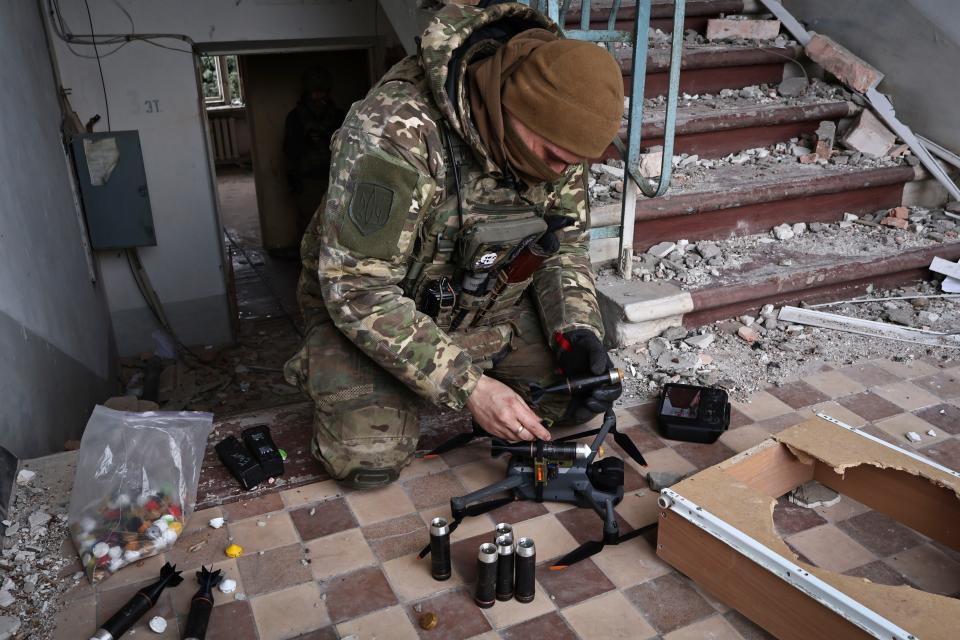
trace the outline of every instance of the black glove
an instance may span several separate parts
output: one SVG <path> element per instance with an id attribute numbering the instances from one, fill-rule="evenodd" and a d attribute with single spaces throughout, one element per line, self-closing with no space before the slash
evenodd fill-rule
<path id="1" fill-rule="evenodd" d="M 555 336 L 557 361 L 565 377 L 572 378 L 603 374 L 613 368 L 613 364 L 601 341 L 592 331 L 585 329 L 577 329 Z M 618 383 L 614 385 L 606 385 L 595 388 L 590 395 L 572 398 L 567 414 L 577 423 L 590 419 L 593 415 L 603 413 L 612 408 L 614 401 L 622 394 L 622 385 Z"/>

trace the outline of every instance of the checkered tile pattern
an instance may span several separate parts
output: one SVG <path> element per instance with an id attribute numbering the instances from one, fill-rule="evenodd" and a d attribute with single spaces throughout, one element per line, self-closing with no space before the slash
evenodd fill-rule
<path id="1" fill-rule="evenodd" d="M 86 637 L 169 559 L 191 573 L 202 563 L 213 564 L 239 583 L 239 596 L 217 595 L 209 639 L 356 638 L 518 639 L 531 637 L 572 638 L 756 639 L 770 636 L 658 559 L 652 539 L 639 537 L 561 572 L 548 572 L 547 563 L 600 533 L 600 522 L 592 513 L 555 504 L 513 503 L 487 515 L 467 520 L 453 535 L 453 578 L 442 583 L 431 580 L 428 563 L 414 554 L 428 539 L 428 523 L 435 515 L 449 515 L 448 498 L 483 486 L 503 476 L 505 460 L 492 460 L 480 444 L 429 460 L 416 460 L 393 486 L 374 492 L 348 492 L 330 480 L 194 514 L 175 550 L 127 569 L 94 589 L 83 583 L 70 594 L 70 604 L 62 614 L 58 638 Z M 908 363 L 873 361 L 836 369 L 827 367 L 804 380 L 755 394 L 749 402 L 735 404 L 731 429 L 713 446 L 665 441 L 657 435 L 649 404 L 619 411 L 619 426 L 637 442 L 654 470 L 689 472 L 710 466 L 822 411 L 953 468 L 960 468 L 960 366 L 933 359 Z M 820 566 L 886 584 L 906 584 L 945 595 L 960 596 L 960 555 L 845 497 L 835 507 L 807 510 L 781 499 L 773 515 L 778 532 L 802 558 Z M 478 543 L 488 540 L 497 521 L 513 522 L 518 534 L 536 539 L 539 565 L 537 597 L 532 604 L 498 603 L 488 611 L 477 608 L 471 599 Z M 627 494 L 618 511 L 625 532 L 655 521 L 657 496 L 645 486 L 645 470 L 628 461 Z M 165 616 L 169 624 L 165 637 L 179 638 L 193 591 L 192 580 L 167 592 L 151 614 Z M 419 612 L 437 612 L 439 626 L 427 632 L 417 626 Z M 222 552 L 230 540 L 244 547 L 243 557 L 227 560 Z M 207 520 L 223 514 L 229 523 L 221 531 L 208 528 Z M 904 438 L 906 430 L 924 434 L 922 443 L 911 444 Z"/>

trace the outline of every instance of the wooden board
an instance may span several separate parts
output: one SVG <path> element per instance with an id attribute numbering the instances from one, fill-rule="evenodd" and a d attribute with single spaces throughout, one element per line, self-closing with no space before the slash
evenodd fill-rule
<path id="1" fill-rule="evenodd" d="M 671 511 L 662 511 L 659 523 L 657 555 L 702 586 L 714 596 L 782 640 L 810 640 L 815 638 L 852 640 L 871 637 L 860 629 L 699 528 Z"/>
<path id="2" fill-rule="evenodd" d="M 816 417 L 775 436 L 780 442 L 774 446 L 767 442 L 682 481 L 671 489 L 753 540 L 919 638 L 939 640 L 953 639 L 960 622 L 960 600 L 924 592 L 907 586 L 892 587 L 818 568 L 801 561 L 775 532 L 772 517 L 776 499 L 769 494 L 791 484 L 786 480 L 792 475 L 800 482 L 805 476 L 795 465 L 825 464 L 828 468 L 848 475 L 867 464 L 888 477 L 881 486 L 875 478 L 858 479 L 856 489 L 867 504 L 882 502 L 905 471 L 930 484 L 935 490 L 909 486 L 914 479 L 897 488 L 895 496 L 906 505 L 911 496 L 937 496 L 940 487 L 954 495 L 960 490 L 960 479 Z M 817 601 L 799 604 L 798 597 L 809 600 L 803 592 L 773 575 L 761 576 L 762 569 L 710 534 L 691 523 L 677 525 L 670 520 L 684 520 L 679 514 L 665 509 L 659 529 L 657 554 L 777 637 L 790 639 L 863 637 L 854 629 L 843 629 Z M 796 460 L 788 460 L 786 472 L 777 472 L 771 465 L 785 448 Z M 935 515 L 957 522 L 954 505 L 947 509 L 941 501 Z M 928 519 L 926 515 L 916 514 L 915 519 Z M 813 630 L 805 625 L 824 625 Z"/>

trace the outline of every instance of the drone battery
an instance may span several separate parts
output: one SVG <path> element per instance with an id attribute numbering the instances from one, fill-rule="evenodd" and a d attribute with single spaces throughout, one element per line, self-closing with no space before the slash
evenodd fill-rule
<path id="1" fill-rule="evenodd" d="M 495 544 L 489 543 L 484 543 L 479 546 L 477 580 L 475 595 L 475 602 L 479 608 L 490 608 L 495 604 L 498 560 L 497 548 Z"/>
<path id="2" fill-rule="evenodd" d="M 247 429 L 242 432 L 244 442 L 249 448 L 260 465 L 267 477 L 278 477 L 283 475 L 284 471 L 283 460 L 271 437 L 269 427 L 265 425 L 259 425 Z"/>
<path id="3" fill-rule="evenodd" d="M 731 409 L 727 393 L 723 389 L 679 384 L 666 384 L 659 397 L 657 416 L 661 434 L 667 439 L 689 442 L 711 444 L 729 427 Z"/>
<path id="4" fill-rule="evenodd" d="M 515 598 L 518 602 L 525 603 L 533 602 L 535 594 L 536 549 L 532 538 L 522 537 L 517 542 L 516 548 L 515 585 Z"/>
<path id="5" fill-rule="evenodd" d="M 508 601 L 514 598 L 515 558 L 512 534 L 499 536 L 496 541 L 497 549 L 496 599 L 502 601 Z"/>
<path id="6" fill-rule="evenodd" d="M 266 480 L 263 470 L 256 459 L 252 457 L 240 441 L 234 436 L 229 436 L 216 445 L 215 449 L 220 459 L 245 490 L 251 490 Z"/>

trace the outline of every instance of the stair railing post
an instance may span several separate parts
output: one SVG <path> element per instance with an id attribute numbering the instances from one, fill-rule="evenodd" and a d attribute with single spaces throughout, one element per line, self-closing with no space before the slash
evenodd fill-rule
<path id="1" fill-rule="evenodd" d="M 564 0 L 561 11 L 558 0 L 547 0 L 547 15 L 564 30 L 566 37 L 607 44 L 613 55 L 612 42 L 632 43 L 632 63 L 631 92 L 629 103 L 626 146 L 618 137 L 613 141 L 624 160 L 624 183 L 619 234 L 618 271 L 626 279 L 632 278 L 632 266 L 637 193 L 656 198 L 666 193 L 671 180 L 676 118 L 678 104 L 680 72 L 684 35 L 685 0 L 674 0 L 674 9 L 670 72 L 664 126 L 663 153 L 658 184 L 654 184 L 640 175 L 642 119 L 652 0 L 636 0 L 636 12 L 633 32 L 616 31 L 616 20 L 621 1 L 614 0 L 606 31 L 590 29 L 590 0 L 581 0 L 580 30 L 563 29 L 570 1 Z M 613 237 L 605 230 L 591 230 L 591 238 Z"/>

